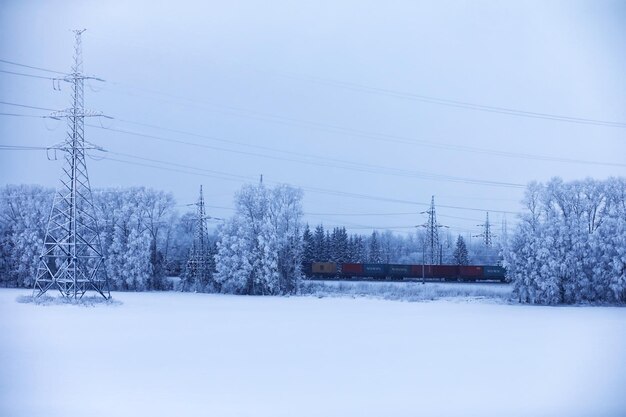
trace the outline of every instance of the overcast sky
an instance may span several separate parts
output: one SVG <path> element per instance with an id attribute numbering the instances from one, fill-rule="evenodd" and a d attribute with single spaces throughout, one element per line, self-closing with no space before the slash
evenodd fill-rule
<path id="1" fill-rule="evenodd" d="M 626 175 L 626 1 L 344 1 L 173 2 L 135 1 L 5 1 L 0 2 L 0 60 L 67 72 L 72 62 L 73 28 L 87 28 L 83 36 L 84 70 L 107 81 L 90 81 L 85 90 L 86 108 L 101 111 L 115 119 L 88 119 L 85 138 L 110 152 L 93 152 L 88 162 L 92 187 L 143 185 L 173 192 L 180 204 L 194 202 L 203 183 L 210 215 L 229 217 L 234 193 L 245 182 L 257 182 L 261 173 L 268 184 L 287 183 L 305 188 L 304 206 L 307 221 L 369 233 L 373 227 L 407 233 L 427 219 L 421 213 L 435 194 L 439 221 L 466 235 L 478 233 L 487 209 L 498 234 L 503 210 L 511 223 L 519 209 L 524 185 L 533 180 L 597 178 Z M 48 161 L 45 151 L 0 151 L 0 184 L 33 183 L 56 186 L 61 168 L 60 161 Z M 54 92 L 51 81 L 0 72 L 0 101 L 54 109 L 68 107 L 70 91 L 69 84 Z M 0 145 L 49 146 L 64 140 L 64 121 L 0 115 Z M 0 104 L 0 112 L 43 116 L 49 112 Z M 0 62 L 0 70 L 45 76 L 54 74 Z M 553 115 L 582 119 L 577 122 L 554 120 Z"/>

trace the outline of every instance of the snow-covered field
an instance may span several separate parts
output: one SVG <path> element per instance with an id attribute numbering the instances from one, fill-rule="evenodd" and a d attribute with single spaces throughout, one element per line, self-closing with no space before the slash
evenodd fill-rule
<path id="1" fill-rule="evenodd" d="M 54 417 L 115 416 L 317 416 L 626 416 L 626 308 L 601 307 L 539 307 L 460 301 L 402 302 L 363 298 L 255 297 L 176 293 L 114 293 L 122 305 L 86 307 L 67 305 L 42 306 L 18 303 L 14 300 L 29 291 L 0 289 L 0 416 Z"/>
<path id="2" fill-rule="evenodd" d="M 447 298 L 462 298 L 466 301 L 470 299 L 477 299 L 503 302 L 511 299 L 513 286 L 510 284 L 492 283 L 427 282 L 423 284 L 418 281 L 397 282 L 379 281 L 348 281 L 326 280 L 308 280 L 303 282 L 302 288 L 304 293 L 311 295 L 336 296 L 365 296 L 393 300 L 401 300 L 416 301 L 435 300 Z"/>

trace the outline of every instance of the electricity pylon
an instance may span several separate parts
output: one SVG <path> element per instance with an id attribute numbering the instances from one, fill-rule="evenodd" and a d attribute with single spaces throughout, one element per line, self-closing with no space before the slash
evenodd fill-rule
<path id="1" fill-rule="evenodd" d="M 196 291 L 204 291 L 210 283 L 212 272 L 212 265 L 207 228 L 206 219 L 214 218 L 206 215 L 202 186 L 201 184 L 199 198 L 196 204 L 195 232 L 194 239 L 184 275 L 183 289 L 189 288 L 189 286 L 194 285 Z"/>
<path id="2" fill-rule="evenodd" d="M 66 117 L 68 124 L 68 133 L 64 142 L 55 148 L 65 151 L 63 172 L 54 197 L 33 290 L 33 295 L 37 297 L 56 287 L 64 297 L 76 299 L 81 297 L 89 290 L 95 291 L 106 299 L 110 298 L 109 285 L 103 263 L 104 259 L 97 221 L 85 159 L 85 150 L 98 148 L 90 144 L 87 148 L 84 133 L 84 117 L 101 116 L 101 113 L 86 112 L 84 108 L 84 80 L 97 78 L 85 76 L 82 71 L 82 51 L 81 36 L 84 30 L 75 30 L 74 60 L 71 73 L 57 81 L 66 81 L 72 85 L 72 108 L 55 112 L 53 117 Z"/>
<path id="3" fill-rule="evenodd" d="M 489 219 L 489 214 L 487 211 L 486 215 L 486 219 L 484 224 L 476 225 L 482 227 L 483 227 L 483 233 L 473 236 L 476 237 L 482 237 L 484 245 L 488 248 L 492 246 L 492 239 L 495 235 L 492 234 L 491 229 L 491 225 Z"/>
<path id="4" fill-rule="evenodd" d="M 505 246 L 508 240 L 508 228 L 507 223 L 506 214 L 504 214 L 502 222 L 501 235 L 501 241 Z"/>
<path id="5" fill-rule="evenodd" d="M 426 211 L 425 211 L 420 214 L 428 214 L 428 219 L 426 223 L 420 226 L 426 228 L 425 251 L 425 262 L 431 265 L 440 264 L 442 261 L 442 249 L 439 243 L 439 228 L 448 227 L 437 223 L 434 199 L 432 195 L 430 208 Z"/>

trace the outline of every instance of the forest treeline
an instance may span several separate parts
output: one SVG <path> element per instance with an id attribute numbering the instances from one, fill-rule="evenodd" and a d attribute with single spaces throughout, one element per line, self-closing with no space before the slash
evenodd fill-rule
<path id="1" fill-rule="evenodd" d="M 93 199 L 99 225 L 107 273 L 113 290 L 128 290 L 135 291 L 172 289 L 172 281 L 165 278 L 180 276 L 184 270 L 195 233 L 196 214 L 193 210 L 181 213 L 173 194 L 143 187 L 93 190 Z M 220 241 L 248 236 L 248 240 L 260 238 L 256 234 L 269 217 L 290 206 L 282 218 L 293 222 L 296 233 L 291 239 L 297 239 L 299 263 L 324 262 L 418 263 L 422 261 L 423 236 L 418 231 L 401 237 L 388 231 L 375 231 L 369 235 L 349 234 L 344 227 L 325 228 L 322 223 L 312 228 L 307 224 L 302 224 L 302 193 L 298 190 L 284 186 L 273 189 L 258 185 L 244 186 L 235 199 L 235 215 L 222 224 L 216 222 L 209 237 L 209 255 L 216 259 Z M 35 185 L 9 185 L 0 189 L 0 286 L 27 287 L 32 286 L 55 190 Z M 470 262 L 491 263 L 497 258 L 497 250 L 488 251 L 476 242 L 470 249 Z M 452 235 L 442 236 L 442 259 L 444 263 L 454 262 L 455 241 Z M 218 265 L 229 264 L 222 256 L 212 267 L 216 273 Z M 249 231 L 250 226 L 255 233 L 252 238 Z M 248 263 L 259 265 L 260 259 Z"/>
<path id="2" fill-rule="evenodd" d="M 531 183 L 527 188 L 523 202 L 525 210 L 515 234 L 505 247 L 504 254 L 508 278 L 514 282 L 516 295 L 520 302 L 547 304 L 593 302 L 626 303 L 626 179 L 611 178 L 605 181 L 588 180 L 568 182 L 556 178 L 545 184 Z"/>
<path id="3" fill-rule="evenodd" d="M 245 186 L 235 195 L 233 216 L 216 226 L 209 237 L 210 270 L 201 285 L 193 284 L 193 276 L 184 274 L 196 227 L 196 212 L 179 213 L 173 194 L 142 187 L 94 190 L 93 195 L 107 271 L 112 290 L 134 291 L 179 289 L 210 292 L 214 291 L 244 294 L 286 294 L 299 292 L 304 264 L 311 262 L 423 263 L 424 232 L 417 230 L 404 235 L 375 231 L 370 235 L 349 234 L 344 226 L 326 228 L 321 224 L 311 227 L 303 222 L 302 191 L 288 186 L 267 187 L 259 184 Z M 446 264 L 495 264 L 503 260 L 520 302 L 545 304 L 591 302 L 626 302 L 626 194 L 625 179 L 588 180 L 565 183 L 557 178 L 546 184 L 529 184 L 524 201 L 524 211 L 514 232 L 509 236 L 501 236 L 493 247 L 487 248 L 477 240 L 467 242 L 460 235 L 441 233 L 441 261 Z M 0 190 L 0 286 L 32 287 L 52 201 L 53 189 L 29 185 L 7 185 Z M 175 278 L 182 275 L 189 285 L 178 285 Z"/>

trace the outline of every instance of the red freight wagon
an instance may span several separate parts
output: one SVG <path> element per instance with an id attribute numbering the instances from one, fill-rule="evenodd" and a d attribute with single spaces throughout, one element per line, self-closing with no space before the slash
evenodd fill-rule
<path id="1" fill-rule="evenodd" d="M 483 267 L 481 266 L 460 266 L 460 273 L 461 277 L 464 277 L 479 278 L 483 276 Z"/>
<path id="2" fill-rule="evenodd" d="M 342 264 L 341 265 L 341 271 L 342 275 L 353 276 L 351 275 L 358 276 L 362 276 L 363 274 L 363 264 L 353 263 L 344 263 Z"/>
<path id="3" fill-rule="evenodd" d="M 459 267 L 456 265 L 433 265 L 433 278 L 437 278 L 456 279 L 459 275 Z"/>
<path id="4" fill-rule="evenodd" d="M 433 276 L 433 266 L 431 265 L 411 265 L 411 273 L 413 277 L 416 277 L 421 278 L 422 276 L 425 278 L 432 278 Z"/>

